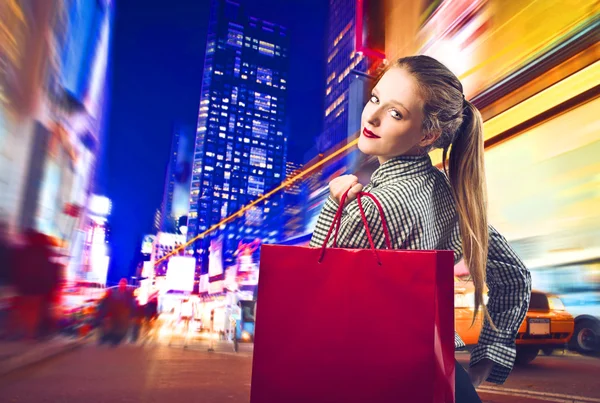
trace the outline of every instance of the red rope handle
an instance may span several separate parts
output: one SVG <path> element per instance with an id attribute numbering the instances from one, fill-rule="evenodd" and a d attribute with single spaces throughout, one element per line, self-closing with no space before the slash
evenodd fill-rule
<path id="1" fill-rule="evenodd" d="M 337 211 L 333 221 L 323 243 L 321 252 L 319 262 L 321 262 L 324 256 L 326 247 L 329 240 L 334 227 L 336 227 L 336 230 L 334 238 L 334 243 L 333 247 L 337 247 L 337 236 L 341 223 L 341 219 L 346 199 L 351 188 L 349 188 L 343 195 L 341 200 Z"/>
<path id="2" fill-rule="evenodd" d="M 381 264 L 368 224 L 365 212 L 363 207 L 361 198 L 364 196 L 370 198 L 375 204 L 379 212 L 382 222 L 386 247 L 391 250 L 392 248 L 391 239 L 384 212 L 379 200 L 373 194 L 362 192 L 357 193 L 357 200 L 362 221 L 365 227 L 366 233 L 372 250 L 379 264 Z M 333 248 L 337 247 L 337 241 L 344 207 L 350 188 L 343 195 L 333 221 L 326 236 L 322 246 L 319 261 L 320 263 L 324 257 L 325 250 L 332 233 L 335 227 L 333 243 Z"/>
<path id="3" fill-rule="evenodd" d="M 391 238 L 388 227 L 383 208 L 378 199 L 371 193 L 359 192 L 357 196 L 359 200 L 363 196 L 370 198 L 375 204 L 379 212 L 381 219 L 384 233 L 384 237 L 387 249 L 392 249 Z"/>
<path id="4" fill-rule="evenodd" d="M 359 194 L 357 194 L 357 200 L 361 217 L 362 220 L 365 227 L 365 229 L 369 243 L 371 247 L 371 251 L 372 251 L 379 265 L 381 265 L 382 264 L 378 254 L 376 250 L 374 242 L 372 238 L 372 236 L 369 229 L 368 221 L 364 212 L 364 211 L 361 198 Z"/>

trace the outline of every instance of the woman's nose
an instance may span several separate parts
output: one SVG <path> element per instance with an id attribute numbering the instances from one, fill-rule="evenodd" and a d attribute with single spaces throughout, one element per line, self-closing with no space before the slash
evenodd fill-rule
<path id="1" fill-rule="evenodd" d="M 368 111 L 367 116 L 366 114 L 367 121 L 370 125 L 374 126 L 378 126 L 380 122 L 379 112 L 379 108 L 373 108 L 372 110 Z"/>

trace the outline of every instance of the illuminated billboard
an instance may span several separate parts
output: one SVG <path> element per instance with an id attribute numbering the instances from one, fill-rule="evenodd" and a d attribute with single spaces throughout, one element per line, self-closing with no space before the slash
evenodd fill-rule
<path id="1" fill-rule="evenodd" d="M 194 257 L 175 256 L 169 259 L 166 280 L 166 290 L 192 292 L 194 287 L 194 280 L 196 261 Z"/>
<path id="2" fill-rule="evenodd" d="M 219 236 L 214 238 L 210 240 L 209 253 L 209 276 L 211 280 L 216 279 L 222 279 L 223 275 L 223 258 L 222 254 L 223 250 L 223 237 Z"/>
<path id="3" fill-rule="evenodd" d="M 89 201 L 89 211 L 91 215 L 102 217 L 106 217 L 110 215 L 111 207 L 111 203 L 110 199 L 104 196 L 95 195 L 91 195 Z"/>
<path id="4" fill-rule="evenodd" d="M 153 249 L 153 245 L 156 238 L 154 235 L 145 235 L 142 242 L 141 253 L 144 254 L 151 254 Z"/>
<path id="5" fill-rule="evenodd" d="M 385 24 L 381 23 L 385 18 L 385 13 L 383 5 L 384 2 L 379 0 L 356 0 L 356 24 L 355 47 L 356 53 L 361 53 L 374 58 L 381 59 L 385 59 L 384 49 L 385 47 Z"/>

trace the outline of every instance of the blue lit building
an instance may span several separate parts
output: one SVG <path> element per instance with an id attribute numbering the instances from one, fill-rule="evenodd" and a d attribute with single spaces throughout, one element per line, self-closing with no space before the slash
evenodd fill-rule
<path id="1" fill-rule="evenodd" d="M 165 182 L 159 229 L 164 232 L 179 233 L 179 223 L 180 219 L 186 219 L 189 212 L 189 197 L 192 166 L 192 160 L 194 151 L 195 135 L 193 128 L 182 125 L 174 125 L 173 129 L 171 150 L 169 160 L 166 171 Z"/>
<path id="2" fill-rule="evenodd" d="M 323 120 L 323 130 L 317 139 L 316 146 L 305 159 L 312 163 L 331 153 L 336 147 L 345 145 L 355 139 L 360 129 L 362 109 L 367 101 L 372 84 L 372 77 L 384 66 L 385 55 L 377 49 L 382 49 L 384 45 L 384 24 L 381 25 L 384 1 L 376 0 L 329 0 L 329 10 L 326 41 L 327 47 L 325 98 Z M 327 164 L 320 170 L 316 172 L 305 182 L 311 196 L 304 206 L 305 231 L 312 232 L 323 203 L 328 195 L 328 182 L 338 175 L 345 173 L 356 173 L 355 169 L 363 162 L 364 157 L 357 149 Z"/>
<path id="3" fill-rule="evenodd" d="M 238 2 L 227 0 L 212 0 L 209 24 L 190 190 L 190 210 L 188 218 L 188 240 L 193 238 L 283 182 L 286 172 L 286 136 L 284 129 L 289 36 L 285 27 L 250 16 Z M 236 264 L 236 252 L 240 242 L 249 243 L 259 238 L 262 242 L 275 242 L 280 235 L 283 212 L 283 194 L 281 192 L 246 212 L 237 220 L 197 241 L 193 248 L 203 273 L 207 273 L 210 240 L 218 237 L 217 245 L 222 245 L 222 262 L 225 269 Z"/>
<path id="4" fill-rule="evenodd" d="M 367 72 L 373 64 L 370 58 L 362 52 L 361 48 L 357 44 L 357 8 L 361 2 L 356 0 L 330 0 L 327 30 L 327 54 L 326 73 L 325 106 L 323 131 L 317 142 L 319 152 L 324 152 L 348 138 L 349 98 L 349 91 L 351 80 L 351 70 Z"/>

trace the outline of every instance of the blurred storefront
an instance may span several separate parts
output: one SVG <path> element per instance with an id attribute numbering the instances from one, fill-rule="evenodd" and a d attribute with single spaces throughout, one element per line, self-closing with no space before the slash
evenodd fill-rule
<path id="1" fill-rule="evenodd" d="M 484 127 L 490 222 L 504 234 L 531 270 L 535 288 L 561 295 L 567 308 L 577 316 L 586 314 L 600 317 L 600 283 L 598 275 L 600 256 L 600 187 L 598 154 L 600 150 L 600 60 L 600 2 L 588 0 L 566 0 L 507 2 L 496 0 L 447 0 L 443 1 L 422 1 L 419 13 L 415 9 L 415 2 L 387 1 L 386 54 L 389 60 L 416 53 L 428 54 L 445 63 L 463 82 L 465 95 L 478 106 L 484 118 Z M 441 152 L 432 152 L 433 163 L 441 165 Z M 392 24 L 388 21 L 404 22 Z"/>
<path id="2" fill-rule="evenodd" d="M 9 0 L 0 3 L 0 116 L 0 220 L 7 222 L 11 233 L 15 235 L 30 228 L 60 240 L 67 255 L 72 255 L 74 248 L 80 248 L 85 238 L 77 235 L 84 230 L 86 212 L 90 194 L 93 190 L 96 166 L 102 140 L 107 97 L 106 87 L 112 19 L 112 6 L 109 0 L 83 2 L 74 0 L 20 1 Z"/>

